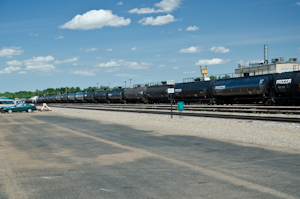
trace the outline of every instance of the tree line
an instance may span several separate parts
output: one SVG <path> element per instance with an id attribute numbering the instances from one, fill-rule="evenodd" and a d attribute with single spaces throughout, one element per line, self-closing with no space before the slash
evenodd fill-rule
<path id="1" fill-rule="evenodd" d="M 0 93 L 0 97 L 17 98 L 27 98 L 35 96 L 44 96 L 71 93 L 81 92 L 83 91 L 87 92 L 94 91 L 101 91 L 106 89 L 108 90 L 112 89 L 108 86 L 102 86 L 101 84 L 100 88 L 94 87 L 90 87 L 83 89 L 82 89 L 79 87 L 69 87 L 53 88 L 49 88 L 42 90 L 37 90 L 33 92 L 29 91 L 21 91 L 13 93 L 10 92 Z"/>

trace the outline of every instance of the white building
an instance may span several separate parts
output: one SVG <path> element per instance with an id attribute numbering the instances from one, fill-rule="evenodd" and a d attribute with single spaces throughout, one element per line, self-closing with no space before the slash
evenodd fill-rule
<path id="1" fill-rule="evenodd" d="M 298 60 L 295 58 L 290 58 L 288 62 L 284 62 L 283 58 L 279 59 L 272 59 L 272 63 L 268 64 L 260 63 L 256 63 L 254 64 L 250 63 L 248 67 L 244 66 L 240 64 L 238 68 L 236 69 L 235 70 L 235 77 L 242 77 L 259 75 L 275 73 L 281 73 L 295 71 L 299 71 L 300 69 L 300 63 L 296 61 Z"/>
<path id="2" fill-rule="evenodd" d="M 270 64 L 269 62 L 268 64 L 268 46 L 264 44 L 264 62 L 262 63 L 249 63 L 249 67 L 241 65 L 240 63 L 237 69 L 235 69 L 235 77 L 243 77 L 259 75 L 275 73 L 281 73 L 295 71 L 299 71 L 300 69 L 300 64 L 298 61 L 297 63 L 297 58 L 290 58 L 289 61 L 285 61 L 283 57 L 279 59 L 272 59 Z"/>

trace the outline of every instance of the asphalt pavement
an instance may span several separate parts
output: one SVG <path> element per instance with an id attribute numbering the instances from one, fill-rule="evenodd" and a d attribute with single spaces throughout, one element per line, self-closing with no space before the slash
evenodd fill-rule
<path id="1" fill-rule="evenodd" d="M 130 127 L 116 124 L 103 123 L 96 121 L 71 117 L 53 115 L 51 112 L 45 113 L 36 112 L 31 114 L 25 113 L 0 114 L 0 198 L 110 198 L 120 198 L 124 199 L 143 198 L 256 198 L 300 198 L 300 154 L 268 150 L 264 148 L 243 145 L 233 141 L 204 138 L 195 136 L 175 135 L 158 136 L 149 131 L 138 130 Z"/>

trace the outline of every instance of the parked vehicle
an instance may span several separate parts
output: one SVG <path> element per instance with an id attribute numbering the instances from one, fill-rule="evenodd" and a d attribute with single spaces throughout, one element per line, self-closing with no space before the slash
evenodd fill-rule
<path id="1" fill-rule="evenodd" d="M 26 103 L 20 103 L 11 107 L 5 107 L 1 109 L 1 113 L 9 112 L 7 113 L 18 112 L 27 111 L 29 113 L 34 112 L 32 111 L 37 110 L 36 106 L 34 105 L 33 105 Z"/>

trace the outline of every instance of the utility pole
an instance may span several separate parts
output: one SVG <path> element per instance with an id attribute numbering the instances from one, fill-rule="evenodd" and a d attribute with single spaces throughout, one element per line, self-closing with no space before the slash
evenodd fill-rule
<path id="1" fill-rule="evenodd" d="M 125 89 L 126 87 L 126 81 L 124 81 L 125 83 Z"/>
<path id="2" fill-rule="evenodd" d="M 130 79 L 130 84 L 129 88 L 131 88 L 131 80 L 133 79 Z"/>

